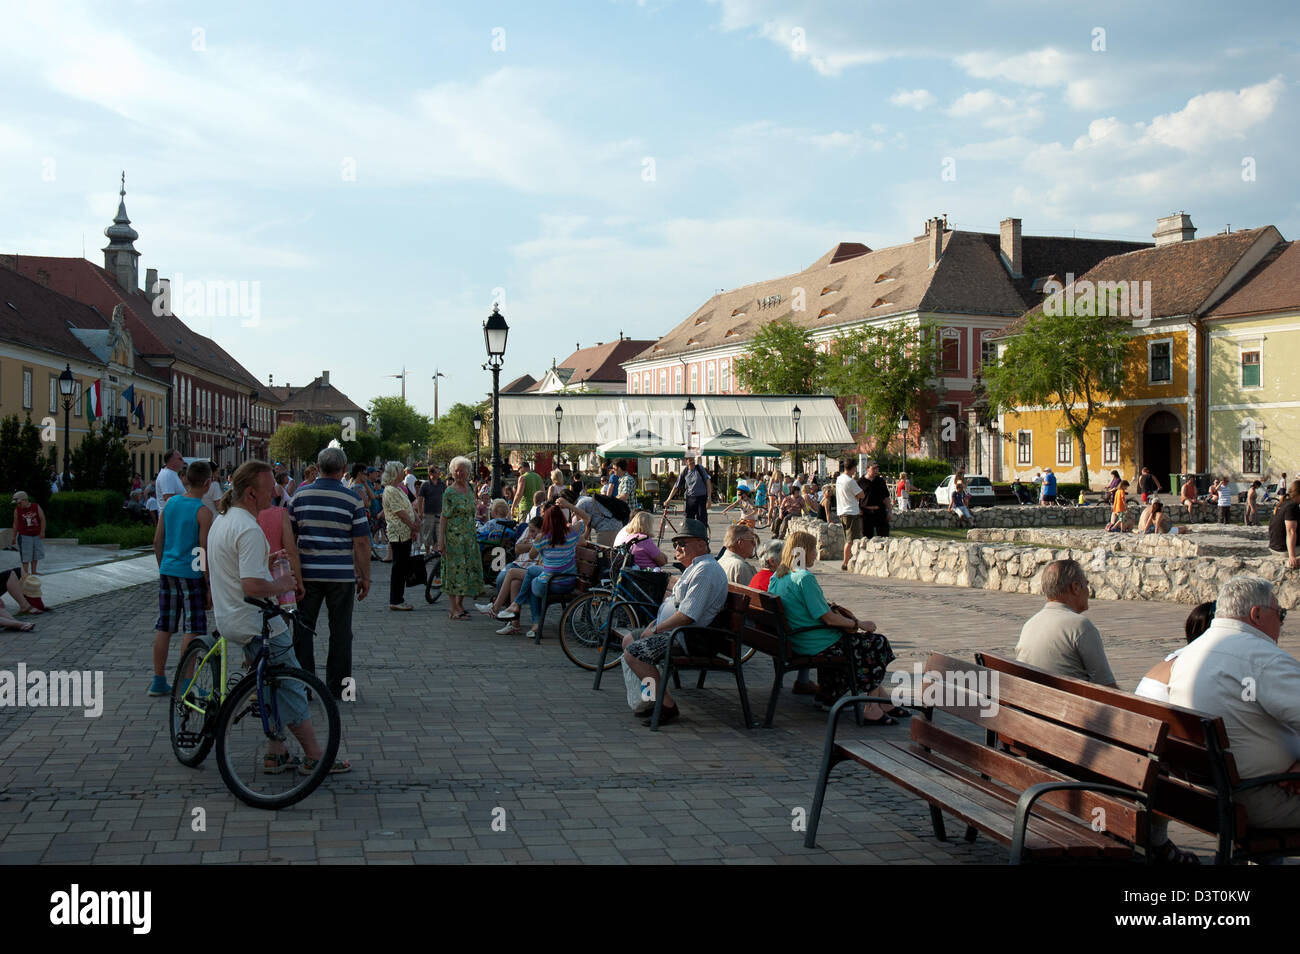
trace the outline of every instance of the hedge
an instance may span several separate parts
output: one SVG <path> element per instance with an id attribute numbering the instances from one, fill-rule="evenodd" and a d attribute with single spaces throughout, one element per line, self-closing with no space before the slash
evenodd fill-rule
<path id="1" fill-rule="evenodd" d="M 67 535 L 76 537 L 80 545 L 99 544 L 118 544 L 123 550 L 152 545 L 156 528 L 151 524 L 133 523 L 135 524 L 101 524 L 68 531 Z"/>
<path id="2" fill-rule="evenodd" d="M 53 494 L 44 508 L 47 524 L 46 537 L 76 536 L 80 529 L 102 524 L 126 524 L 131 518 L 123 506 L 125 499 L 123 494 L 110 490 L 68 491 Z M 14 507 L 10 498 L 0 499 L 0 516 L 4 527 L 12 527 Z"/>

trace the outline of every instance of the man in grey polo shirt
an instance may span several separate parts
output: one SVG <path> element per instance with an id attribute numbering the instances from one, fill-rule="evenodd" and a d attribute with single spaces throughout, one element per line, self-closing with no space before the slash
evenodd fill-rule
<path id="1" fill-rule="evenodd" d="M 1042 574 L 1042 593 L 1049 602 L 1023 625 L 1014 655 L 1018 661 L 1062 675 L 1088 681 L 1113 688 L 1118 688 L 1107 659 L 1100 634 L 1096 626 L 1083 614 L 1089 607 L 1088 583 L 1083 567 L 1074 560 L 1060 560 L 1048 564 Z"/>
<path id="2" fill-rule="evenodd" d="M 713 484 L 710 476 L 704 468 L 698 465 L 695 456 L 686 456 L 684 460 L 683 471 L 664 504 L 665 508 L 681 491 L 685 500 L 685 518 L 699 520 L 707 526 L 708 504 L 713 492 Z"/>
<path id="3" fill-rule="evenodd" d="M 658 681 L 658 664 L 669 650 L 669 633 L 680 627 L 694 625 L 709 626 L 724 607 L 728 592 L 727 574 L 709 552 L 708 528 L 699 520 L 686 519 L 680 533 L 672 538 L 677 557 L 686 569 L 661 605 L 656 620 L 637 637 L 631 633 L 623 639 L 624 661 L 639 678 Z M 663 704 L 660 716 L 660 725 L 676 720 L 681 713 L 669 696 L 667 686 L 663 686 Z M 634 711 L 637 716 L 648 715 L 653 707 L 653 700 Z M 651 720 L 647 718 L 643 724 L 650 725 Z"/>

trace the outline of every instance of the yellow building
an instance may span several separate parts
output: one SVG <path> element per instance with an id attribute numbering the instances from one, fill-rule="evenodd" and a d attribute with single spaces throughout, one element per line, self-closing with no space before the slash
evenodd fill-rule
<path id="1" fill-rule="evenodd" d="M 1281 244 L 1207 317 L 1210 346 L 1209 388 L 1209 466 L 1212 471 L 1245 481 L 1260 479 L 1268 483 L 1286 473 L 1293 479 L 1300 473 L 1300 385 L 1300 265 L 1300 243 Z"/>
<path id="2" fill-rule="evenodd" d="M 15 416 L 41 426 L 56 454 L 57 468 L 63 469 L 65 448 L 74 451 L 89 430 L 84 391 L 97 380 L 101 382 L 103 416 L 122 429 L 135 470 L 146 475 L 156 472 L 150 464 L 161 465 L 167 386 L 161 375 L 138 356 L 120 314 L 107 319 L 93 308 L 69 299 L 4 267 L 0 269 L 0 417 Z M 66 368 L 71 371 L 75 382 L 70 407 L 65 408 L 58 380 Z M 143 426 L 131 412 L 123 395 L 129 387 L 146 414 Z M 160 435 L 151 440 L 151 429 Z"/>
<path id="3" fill-rule="evenodd" d="M 1106 401 L 1090 424 L 1084 439 L 1090 487 L 1101 490 L 1109 481 L 1112 469 L 1132 481 L 1143 467 L 1149 467 L 1165 490 L 1173 489 L 1178 474 L 1203 472 L 1210 461 L 1208 448 L 1209 340 L 1206 318 L 1273 251 L 1286 243 L 1273 226 L 1196 239 L 1189 217 L 1182 213 L 1159 219 L 1154 247 L 1108 258 L 1077 280 L 1072 276 L 1057 276 L 1059 292 L 1004 331 L 1003 338 L 1015 335 L 1027 320 L 1047 307 L 1068 312 L 1075 301 L 1109 299 L 1108 313 L 1131 320 L 1131 340 L 1125 361 L 1125 384 L 1121 393 Z M 997 421 L 1002 440 L 1000 479 L 1029 478 L 1049 466 L 1061 482 L 1079 481 L 1082 468 L 1078 448 L 1059 409 L 1019 407 L 1004 411 Z M 1240 473 L 1240 462 L 1230 471 Z"/>

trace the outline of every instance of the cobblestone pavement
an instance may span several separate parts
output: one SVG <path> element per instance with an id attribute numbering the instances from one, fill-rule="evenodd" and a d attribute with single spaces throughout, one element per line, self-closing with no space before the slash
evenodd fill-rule
<path id="1" fill-rule="evenodd" d="M 449 622 L 444 601 L 403 615 L 386 611 L 381 591 L 357 606 L 354 661 L 359 701 L 344 704 L 344 751 L 355 771 L 328 779 L 306 802 L 275 814 L 246 807 L 226 791 L 211 757 L 197 770 L 174 761 L 165 727 L 166 701 L 145 695 L 155 589 L 141 585 L 70 604 L 40 618 L 34 635 L 0 634 L 0 668 L 103 670 L 105 705 L 100 718 L 85 718 L 80 709 L 6 709 L 0 721 L 0 863 L 453 862 L 1003 863 L 1006 851 L 992 841 L 936 843 L 924 803 L 860 769 L 841 768 L 830 788 L 817 849 L 806 850 L 791 821 L 810 804 L 825 718 L 806 698 L 783 694 L 774 730 L 742 730 L 734 683 L 716 676 L 705 689 L 681 691 L 682 720 L 654 734 L 629 715 L 617 670 L 599 693 L 557 646 L 554 611 L 543 644 L 493 634 L 491 621 Z M 829 596 L 854 608 L 890 636 L 904 670 L 934 648 L 960 655 L 1013 648 L 1021 622 L 1042 605 L 1038 597 L 847 576 L 828 563 L 817 566 Z M 1131 688 L 1149 665 L 1178 644 L 1187 607 L 1175 604 L 1094 602 L 1091 615 L 1101 629 L 1121 685 Z M 760 656 L 747 668 L 755 712 L 760 712 L 771 676 Z M 846 731 L 905 738 L 907 727 L 857 728 L 845 719 Z M 206 832 L 190 830 L 195 807 L 206 811 Z M 387 568 L 377 569 L 377 592 L 386 589 Z"/>

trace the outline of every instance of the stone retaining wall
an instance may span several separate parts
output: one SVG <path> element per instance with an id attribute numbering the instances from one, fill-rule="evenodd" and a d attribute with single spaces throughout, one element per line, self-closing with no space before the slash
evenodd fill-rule
<path id="1" fill-rule="evenodd" d="M 1180 527 L 1182 533 L 1156 534 L 1115 533 L 1089 529 L 1011 528 L 976 528 L 967 532 L 968 541 L 983 543 L 1007 543 L 1087 550 L 1102 548 L 1108 551 L 1167 557 L 1224 556 L 1259 557 L 1267 554 L 1267 529 L 1263 527 L 1222 528 L 1213 524 Z"/>
<path id="2" fill-rule="evenodd" d="M 1042 570 L 1050 561 L 1069 558 L 1079 561 L 1088 572 L 1092 594 L 1100 599 L 1161 600 L 1193 604 L 1215 599 L 1220 585 L 1231 577 L 1251 572 L 1275 583 L 1280 603 L 1286 609 L 1300 605 L 1300 571 L 1288 571 L 1281 556 L 1236 557 L 1157 557 L 1095 549 L 1062 548 L 892 537 L 854 541 L 849 570 L 862 575 L 972 587 L 1021 593 L 1039 593 Z"/>

